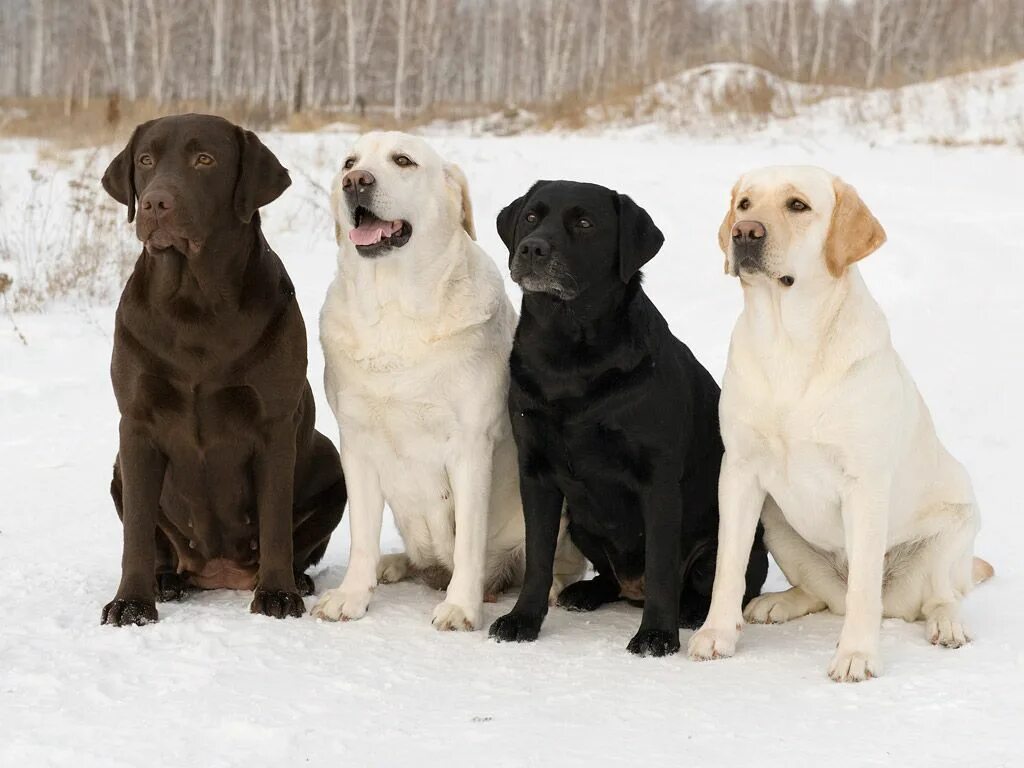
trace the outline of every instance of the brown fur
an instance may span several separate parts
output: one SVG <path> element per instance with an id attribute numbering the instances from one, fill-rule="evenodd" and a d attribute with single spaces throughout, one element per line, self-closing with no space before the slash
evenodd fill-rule
<path id="1" fill-rule="evenodd" d="M 114 600 L 103 609 L 103 623 L 119 626 L 156 621 L 155 594 L 181 596 L 169 583 L 205 588 L 255 589 L 251 611 L 277 617 L 300 615 L 304 610 L 299 587 L 310 586 L 304 570 L 321 558 L 345 507 L 346 493 L 337 451 L 314 427 L 314 402 L 306 376 L 307 335 L 286 269 L 262 236 L 258 209 L 278 197 L 290 183 L 287 172 L 254 134 L 212 116 L 187 115 L 141 124 L 102 178 L 105 189 L 137 216 L 136 232 L 144 247 L 116 312 L 111 377 L 121 416 L 119 449 L 110 490 L 125 532 L 121 582 Z"/>

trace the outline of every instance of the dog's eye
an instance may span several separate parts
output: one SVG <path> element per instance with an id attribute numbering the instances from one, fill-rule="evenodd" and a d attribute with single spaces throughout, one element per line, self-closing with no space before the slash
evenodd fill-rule
<path id="1" fill-rule="evenodd" d="M 737 206 L 739 210 L 745 210 L 749 209 L 751 204 L 749 198 L 742 198 Z"/>
<path id="2" fill-rule="evenodd" d="M 354 167 L 355 163 L 355 157 L 350 157 L 344 162 L 343 167 L 344 170 L 349 170 Z"/>
<path id="3" fill-rule="evenodd" d="M 138 164 L 145 167 L 151 167 L 153 164 L 153 159 L 151 155 L 145 153 L 140 155 L 137 159 Z"/>
<path id="4" fill-rule="evenodd" d="M 577 226 L 582 229 L 589 229 L 593 227 L 593 223 L 589 219 L 585 218 L 580 218 L 577 223 Z"/>
<path id="5" fill-rule="evenodd" d="M 413 160 L 406 155 L 402 154 L 398 154 L 393 157 L 393 161 L 400 167 L 409 167 L 417 165 Z"/>
<path id="6" fill-rule="evenodd" d="M 538 218 L 535 212 L 530 211 L 526 214 L 525 219 L 527 222 L 532 224 L 537 222 Z"/>
<path id="7" fill-rule="evenodd" d="M 215 159 L 210 155 L 206 153 L 199 153 L 196 158 L 196 165 L 201 166 L 210 166 L 215 163 Z"/>
<path id="8" fill-rule="evenodd" d="M 787 203 L 787 208 L 792 211 L 797 212 L 801 212 L 810 210 L 810 207 L 804 202 L 796 198 L 792 198 Z"/>

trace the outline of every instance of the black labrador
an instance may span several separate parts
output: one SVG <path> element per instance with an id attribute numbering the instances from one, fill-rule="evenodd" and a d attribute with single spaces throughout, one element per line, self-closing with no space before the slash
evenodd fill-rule
<path id="1" fill-rule="evenodd" d="M 142 123 L 102 177 L 105 190 L 126 207 L 143 249 L 117 307 L 111 376 L 120 414 L 119 445 L 111 491 L 123 528 L 122 578 L 114 600 L 103 608 L 102 623 L 119 626 L 157 621 L 155 599 L 176 600 L 191 588 L 255 589 L 250 611 L 274 617 L 300 616 L 313 585 L 305 570 L 324 555 L 330 536 L 342 517 L 346 494 L 338 453 L 330 441 L 314 429 L 314 400 L 306 378 L 307 352 L 305 327 L 288 273 L 263 236 L 258 209 L 276 199 L 291 184 L 287 171 L 255 135 L 213 115 L 179 115 Z"/>
<path id="2" fill-rule="evenodd" d="M 594 566 L 596 577 L 568 586 L 558 598 L 559 606 L 588 612 L 619 598 L 643 603 L 642 623 L 627 647 L 633 654 L 661 656 L 679 650 L 679 627 L 697 627 L 707 615 L 714 576 L 718 521 L 717 485 L 723 449 L 718 422 L 719 386 L 686 346 L 675 337 L 642 288 L 640 269 L 659 251 L 664 237 L 645 210 L 628 197 L 594 184 L 543 180 L 499 213 L 497 230 L 509 249 L 511 276 L 523 289 L 522 313 L 511 354 L 510 416 L 519 453 L 520 479 L 526 526 L 526 570 L 524 587 L 513 610 L 493 623 L 489 634 L 501 641 L 535 640 L 547 610 L 553 555 L 564 501 L 572 539 Z M 747 569 L 747 599 L 758 595 L 767 573 L 767 555 L 759 532 Z"/>

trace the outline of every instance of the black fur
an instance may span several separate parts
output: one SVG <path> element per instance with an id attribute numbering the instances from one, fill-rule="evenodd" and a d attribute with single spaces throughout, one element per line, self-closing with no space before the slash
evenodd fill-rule
<path id="1" fill-rule="evenodd" d="M 572 610 L 590 610 L 620 598 L 643 598 L 643 622 L 627 649 L 639 655 L 665 655 L 679 650 L 679 626 L 696 627 L 707 615 L 714 574 L 718 521 L 717 485 L 723 448 L 718 423 L 719 386 L 683 343 L 676 339 L 641 287 L 640 267 L 656 254 L 664 238 L 647 213 L 629 198 L 596 185 L 542 181 L 500 213 L 497 230 L 509 249 L 513 276 L 524 288 L 522 313 L 511 356 L 510 414 L 519 453 L 521 487 L 526 523 L 526 574 L 523 590 L 512 612 L 494 622 L 489 633 L 500 640 L 535 640 L 546 612 L 558 526 L 564 498 L 572 540 L 595 566 L 596 578 L 564 589 L 558 603 Z M 767 556 L 759 530 L 747 572 L 747 599 L 758 595 L 767 571 Z"/>

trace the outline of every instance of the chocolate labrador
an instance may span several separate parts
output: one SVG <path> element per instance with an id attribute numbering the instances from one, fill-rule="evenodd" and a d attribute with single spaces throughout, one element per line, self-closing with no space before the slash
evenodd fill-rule
<path id="1" fill-rule="evenodd" d="M 719 388 L 714 379 L 670 329 L 641 286 L 640 270 L 660 249 L 664 238 L 646 211 L 628 197 L 596 185 L 561 181 L 540 182 L 498 214 L 497 229 L 509 251 L 511 276 L 525 291 L 511 357 L 510 415 L 518 452 L 526 531 L 526 571 L 523 589 L 513 611 L 494 622 L 489 633 L 499 640 L 535 640 L 548 607 L 552 558 L 564 503 L 572 540 L 593 564 L 597 577 L 568 586 L 557 599 L 564 608 L 587 611 L 620 599 L 644 603 L 642 622 L 627 648 L 634 654 L 662 656 L 680 649 L 678 626 L 697 627 L 707 614 L 715 570 L 718 512 L 717 484 L 723 450 L 718 421 Z M 747 567 L 747 598 L 757 595 L 767 573 L 767 555 L 759 534 Z"/>
<path id="2" fill-rule="evenodd" d="M 255 589 L 250 611 L 279 618 L 303 615 L 302 595 L 314 591 L 306 569 L 321 558 L 344 510 L 346 494 L 338 453 L 330 441 L 314 429 L 314 400 L 306 378 L 307 350 L 305 329 L 289 275 L 262 235 L 258 209 L 276 199 L 290 184 L 288 172 L 254 134 L 215 116 L 181 114 L 141 124 L 103 175 L 103 186 L 113 198 L 127 207 L 143 249 L 117 307 L 111 377 L 121 417 L 111 493 L 123 526 L 122 576 L 115 598 L 103 608 L 102 623 L 119 626 L 157 621 L 155 599 L 174 600 L 193 588 Z"/>

